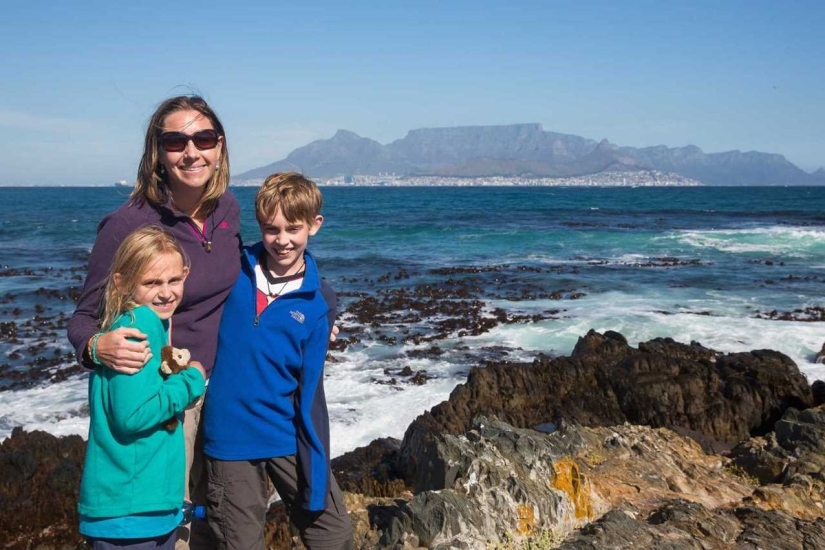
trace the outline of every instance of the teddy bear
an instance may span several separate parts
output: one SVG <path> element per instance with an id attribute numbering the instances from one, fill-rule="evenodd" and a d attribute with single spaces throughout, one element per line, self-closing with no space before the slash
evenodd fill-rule
<path id="1" fill-rule="evenodd" d="M 162 346 L 161 353 L 161 365 L 159 369 L 161 376 L 166 380 L 171 374 L 176 374 L 188 367 L 191 356 L 190 352 L 186 349 L 175 348 L 170 345 Z M 165 428 L 170 432 L 174 431 L 179 423 L 178 417 L 174 416 L 164 423 Z"/>

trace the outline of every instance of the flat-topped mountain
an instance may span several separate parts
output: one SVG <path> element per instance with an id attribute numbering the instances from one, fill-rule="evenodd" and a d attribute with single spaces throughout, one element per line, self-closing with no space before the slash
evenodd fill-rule
<path id="1" fill-rule="evenodd" d="M 620 171 L 655 170 L 674 173 L 711 185 L 810 185 L 825 184 L 825 170 L 821 169 L 811 174 L 800 169 L 779 154 L 733 151 L 707 154 L 694 145 L 671 148 L 662 145 L 642 148 L 621 147 L 604 140 L 598 141 L 574 135 L 545 131 L 539 123 L 493 126 L 473 126 L 417 129 L 409 131 L 405 137 L 386 145 L 346 130 L 340 130 L 330 139 L 318 140 L 295 150 L 282 160 L 234 176 L 237 182 L 261 179 L 274 172 L 295 169 L 317 179 L 356 174 L 369 175 L 392 173 L 398 176 L 439 176 L 462 177 L 505 176 L 518 177 L 570 177 Z"/>

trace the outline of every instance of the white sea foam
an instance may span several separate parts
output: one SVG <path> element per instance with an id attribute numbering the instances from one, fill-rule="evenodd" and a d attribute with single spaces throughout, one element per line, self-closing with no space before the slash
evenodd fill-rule
<path id="1" fill-rule="evenodd" d="M 328 363 L 326 369 L 325 389 L 331 421 L 331 451 L 334 456 L 364 445 L 379 437 L 394 437 L 400 439 L 411 422 L 419 415 L 447 398 L 456 385 L 462 381 L 466 366 L 448 359 L 408 358 L 401 353 L 405 348 L 374 346 L 366 349 L 336 356 L 340 362 Z M 423 386 L 405 382 L 409 377 L 398 375 L 398 371 L 407 366 L 414 372 L 425 371 L 430 378 Z M 388 384 L 393 377 L 396 381 L 395 385 Z"/>
<path id="2" fill-rule="evenodd" d="M 715 299 L 713 293 L 700 300 L 688 295 L 680 296 L 675 288 L 672 298 L 667 304 L 661 300 L 616 292 L 585 297 L 566 304 L 562 319 L 548 320 L 528 325 L 501 325 L 489 333 L 476 337 L 476 341 L 486 341 L 520 347 L 527 351 L 570 355 L 578 339 L 592 329 L 601 332 L 611 330 L 621 333 L 632 346 L 657 337 L 670 337 L 681 343 L 698 342 L 706 347 L 727 353 L 766 349 L 782 352 L 790 357 L 811 382 L 825 378 L 825 365 L 813 363 L 824 339 L 821 323 L 769 320 L 743 316 L 740 306 L 753 306 L 745 297 L 737 301 L 735 296 L 725 295 L 723 299 Z M 542 309 L 558 302 L 532 302 L 524 305 Z"/>
<path id="3" fill-rule="evenodd" d="M 780 226 L 742 229 L 716 230 L 691 230 L 681 231 L 663 238 L 674 238 L 684 244 L 697 248 L 711 248 L 722 252 L 741 253 L 758 253 L 783 254 L 792 257 L 804 257 L 815 248 L 821 248 L 825 243 L 825 230 L 806 227 Z"/>
<path id="4" fill-rule="evenodd" d="M 373 391 L 363 392 L 365 388 L 336 381 L 333 374 L 326 386 L 331 389 L 327 391 L 331 422 L 331 454 L 336 456 L 360 446 L 364 446 L 376 438 L 387 437 L 402 438 L 407 427 L 416 417 L 447 398 L 458 382 L 454 379 L 431 380 L 422 386 L 406 385 L 400 391 L 398 386 L 379 386 L 373 383 Z M 345 397 L 339 395 L 349 389 L 352 393 Z"/>
<path id="5" fill-rule="evenodd" d="M 88 431 L 88 415 L 83 412 L 88 396 L 88 382 L 86 374 L 61 382 L 48 384 L 25 390 L 3 392 L 0 402 L 0 440 L 8 437 L 14 427 L 20 426 L 27 431 L 42 430 L 59 436 L 76 434 L 86 438 Z"/>
<path id="6" fill-rule="evenodd" d="M 402 438 L 407 427 L 418 415 L 444 400 L 461 380 L 462 367 L 454 363 L 424 359 L 405 359 L 393 349 L 381 346 L 372 346 L 369 350 L 342 355 L 342 361 L 327 364 L 325 386 L 331 421 L 332 456 L 337 456 L 380 437 Z M 87 376 L 83 375 L 63 382 L 48 384 L 25 390 L 3 392 L 0 404 L 0 440 L 7 438 L 14 427 L 19 426 L 28 431 L 41 430 L 60 436 L 75 434 L 87 438 L 89 419 L 84 409 L 87 402 Z M 413 371 L 426 370 L 433 378 L 420 386 L 404 383 L 402 376 L 396 376 L 398 381 L 396 386 L 380 384 L 375 380 L 386 381 L 391 377 L 384 374 L 384 369 L 397 370 L 409 365 Z"/>
<path id="7" fill-rule="evenodd" d="M 627 254 L 623 254 L 617 257 L 608 259 L 611 261 L 627 264 L 632 264 L 644 262 L 650 259 L 649 255 L 634 253 L 629 253 Z"/>

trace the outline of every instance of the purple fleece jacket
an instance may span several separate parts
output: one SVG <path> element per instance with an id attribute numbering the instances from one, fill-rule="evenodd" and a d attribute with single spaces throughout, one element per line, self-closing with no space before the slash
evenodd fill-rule
<path id="1" fill-rule="evenodd" d="M 98 331 L 102 293 L 114 254 L 122 241 L 131 231 L 150 224 L 159 225 L 176 238 L 189 258 L 191 268 L 185 283 L 183 298 L 172 319 L 171 340 L 176 347 L 189 349 L 192 359 L 202 362 L 208 378 L 213 368 L 216 350 L 218 329 L 224 302 L 238 277 L 242 244 L 240 232 L 240 210 L 235 196 L 228 190 L 219 200 L 217 207 L 207 219 L 201 233 L 188 217 L 173 209 L 170 202 L 158 208 L 131 200 L 103 218 L 98 227 L 97 236 L 90 256 L 87 276 L 83 291 L 68 326 L 68 338 L 77 351 L 78 360 L 87 367 L 95 368 L 83 355 L 89 339 Z"/>

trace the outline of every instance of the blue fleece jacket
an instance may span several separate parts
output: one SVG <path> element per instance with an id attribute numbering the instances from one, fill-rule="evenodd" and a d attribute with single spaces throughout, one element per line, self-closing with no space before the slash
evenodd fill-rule
<path id="1" fill-rule="evenodd" d="M 298 499 L 303 508 L 313 511 L 324 510 L 329 487 L 329 423 L 323 384 L 324 363 L 337 305 L 336 297 L 328 284 L 320 279 L 313 256 L 305 251 L 306 269 L 301 289 L 283 295 L 266 307 L 260 315 L 256 315 L 256 289 L 254 268 L 264 251 L 261 242 L 244 250 L 241 263 L 241 273 L 225 304 L 219 332 L 217 357 L 204 407 L 204 450 L 208 456 L 222 460 L 248 460 L 280 457 L 297 454 L 301 475 Z"/>

